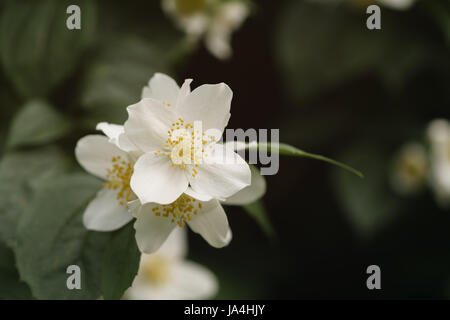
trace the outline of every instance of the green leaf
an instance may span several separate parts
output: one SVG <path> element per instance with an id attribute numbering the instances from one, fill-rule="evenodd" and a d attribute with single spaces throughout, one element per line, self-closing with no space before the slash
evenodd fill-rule
<path id="1" fill-rule="evenodd" d="M 7 1 L 0 20 L 0 35 L 1 59 L 5 72 L 20 94 L 24 97 L 47 96 L 51 90 L 72 74 L 82 54 L 91 42 L 95 31 L 96 2 L 91 0 L 51 0 L 33 1 L 27 0 L 25 1 Z M 81 30 L 69 30 L 66 26 L 66 19 L 70 16 L 65 11 L 70 4 L 75 4 L 81 7 Z"/>
<path id="2" fill-rule="evenodd" d="M 82 215 L 87 204 L 96 194 L 101 185 L 99 180 L 88 175 L 82 174 L 74 174 L 61 177 L 44 187 L 39 189 L 28 209 L 24 213 L 19 223 L 17 246 L 15 250 L 18 268 L 22 279 L 26 281 L 30 287 L 34 296 L 39 299 L 95 299 L 100 297 L 102 257 L 109 242 L 110 233 L 93 232 L 86 229 L 82 222 Z M 69 275 L 65 272 L 70 265 L 78 265 L 81 270 L 81 290 L 69 290 L 65 284 Z"/>
<path id="3" fill-rule="evenodd" d="M 81 100 L 82 105 L 89 114 L 90 127 L 99 121 L 106 121 L 116 123 L 123 123 L 127 118 L 126 106 L 136 103 L 140 100 L 143 87 L 147 85 L 148 81 L 155 72 L 163 72 L 167 69 L 165 60 L 166 58 L 164 50 L 155 44 L 136 37 L 122 37 L 107 41 L 98 57 L 92 62 L 86 75 L 84 81 Z"/>
<path id="4" fill-rule="evenodd" d="M 261 201 L 263 200 L 258 200 L 250 204 L 242 206 L 248 214 L 255 219 L 263 231 L 270 237 L 274 237 L 275 233 L 270 222 L 268 218 L 268 215 L 263 202 Z"/>
<path id="5" fill-rule="evenodd" d="M 14 246 L 16 234 L 17 225 L 22 213 L 28 206 L 33 195 L 38 188 L 62 172 L 66 170 L 68 162 L 65 156 L 56 147 L 47 147 L 29 151 L 24 151 L 8 153 L 0 160 L 0 239 L 10 246 Z"/>
<path id="6" fill-rule="evenodd" d="M 20 280 L 19 275 L 16 268 L 15 260 L 13 251 L 4 244 L 0 242 L 0 300 L 25 300 L 32 299 L 31 291 L 28 286 L 24 282 Z"/>
<path id="7" fill-rule="evenodd" d="M 382 152 L 382 147 L 377 148 L 373 146 L 375 144 L 366 142 L 364 145 L 356 146 L 344 154 L 343 158 L 354 163 L 363 169 L 366 175 L 364 181 L 338 171 L 334 172 L 334 185 L 337 196 L 343 210 L 354 229 L 359 236 L 368 238 L 394 221 L 400 212 L 401 204 L 400 199 L 394 196 L 390 188 L 388 181 L 389 167 L 390 161 L 385 156 L 386 152 Z"/>
<path id="8" fill-rule="evenodd" d="M 141 254 L 137 246 L 135 238 L 135 231 L 133 227 L 133 223 L 129 223 L 128 225 L 113 233 L 111 239 L 103 257 L 102 280 L 102 292 L 104 299 L 120 299 L 125 291 L 130 287 L 138 271 Z"/>
<path id="9" fill-rule="evenodd" d="M 35 100 L 27 103 L 14 118 L 10 129 L 8 141 L 7 143 L 9 147 L 26 146 L 34 146 L 47 143 L 52 142 L 68 133 L 71 127 L 69 120 L 64 117 L 54 110 L 50 105 L 43 101 Z"/>
<path id="10" fill-rule="evenodd" d="M 304 157 L 322 161 L 335 165 L 348 171 L 356 175 L 361 178 L 365 177 L 361 172 L 345 164 L 329 158 L 325 157 L 324 156 L 306 152 L 297 148 L 284 143 L 258 143 L 252 142 L 250 143 L 246 143 L 246 149 L 251 150 L 257 150 L 261 149 L 273 152 L 276 152 L 282 155 L 300 157 Z"/>

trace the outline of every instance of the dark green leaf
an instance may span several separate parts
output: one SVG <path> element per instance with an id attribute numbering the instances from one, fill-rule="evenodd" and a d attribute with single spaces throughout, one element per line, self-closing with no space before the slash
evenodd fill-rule
<path id="1" fill-rule="evenodd" d="M 0 239 L 12 247 L 15 242 L 16 228 L 18 221 L 23 211 L 27 208 L 36 189 L 52 179 L 67 168 L 67 162 L 65 157 L 57 148 L 51 147 L 36 149 L 38 150 L 15 152 L 7 154 L 0 160 Z"/>
<path id="2" fill-rule="evenodd" d="M 10 300 L 17 300 L 32 299 L 31 291 L 28 286 L 24 282 L 20 280 L 19 275 L 16 268 L 15 260 L 13 251 L 4 244 L 0 242 L 0 299 L 3 300 L 5 299 Z"/>
<path id="3" fill-rule="evenodd" d="M 148 81 L 155 72 L 164 72 L 166 69 L 165 62 L 166 56 L 162 49 L 150 42 L 145 41 L 136 37 L 127 37 L 113 40 L 105 45 L 99 56 L 91 65 L 85 78 L 82 93 L 82 104 L 85 109 L 89 111 L 89 119 L 92 125 L 99 121 L 105 121 L 117 123 L 123 123 L 127 116 L 126 109 L 128 105 L 136 103 L 140 100 L 143 87 L 147 85 Z"/>
<path id="4" fill-rule="evenodd" d="M 20 221 L 18 229 L 18 237 L 17 246 L 15 251 L 20 275 L 29 285 L 34 296 L 39 299 L 95 299 L 100 297 L 102 257 L 106 247 L 109 243 L 110 233 L 104 233 L 88 231 L 82 223 L 82 216 L 85 206 L 95 195 L 101 185 L 100 181 L 90 176 L 82 174 L 75 174 L 61 177 L 39 190 Z M 78 265 L 81 270 L 81 289 L 69 290 L 65 284 L 69 275 L 66 271 L 69 265 Z"/>
<path id="5" fill-rule="evenodd" d="M 43 101 L 35 100 L 27 103 L 14 118 L 11 126 L 7 143 L 9 147 L 26 146 L 32 146 L 49 143 L 65 135 L 70 129 L 70 121 L 55 111 L 50 105 Z"/>
<path id="6" fill-rule="evenodd" d="M 25 97 L 45 96 L 56 86 L 73 72 L 82 54 L 92 40 L 95 29 L 96 4 L 93 0 L 50 0 L 34 1 L 26 0 L 24 1 L 7 1 L 0 20 L 0 31 L 1 61 L 6 73 L 20 94 Z M 66 26 L 66 21 L 69 16 L 66 12 L 67 7 L 72 4 L 78 4 L 81 9 L 81 30 L 69 30 Z"/>
<path id="7" fill-rule="evenodd" d="M 135 238 L 135 231 L 133 227 L 133 223 L 129 223 L 128 225 L 113 233 L 111 240 L 106 250 L 103 258 L 102 279 L 102 292 L 104 299 L 120 299 L 125 291 L 130 287 L 138 271 L 140 259 L 141 255 L 137 246 Z"/>

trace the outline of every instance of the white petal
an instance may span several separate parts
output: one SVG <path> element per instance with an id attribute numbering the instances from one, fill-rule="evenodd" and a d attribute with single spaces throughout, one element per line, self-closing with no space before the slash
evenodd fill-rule
<path id="1" fill-rule="evenodd" d="M 180 114 L 184 121 L 192 124 L 196 121 L 201 121 L 203 131 L 210 129 L 216 129 L 222 133 L 229 120 L 231 103 L 233 92 L 224 82 L 219 84 L 208 84 L 200 86 L 194 90 L 184 99 L 183 104 L 179 106 L 177 110 Z"/>
<path id="2" fill-rule="evenodd" d="M 213 273 L 199 264 L 188 261 L 184 261 L 174 265 L 172 269 L 172 275 L 173 279 L 171 283 L 171 294 L 179 299 L 206 299 L 214 297 L 217 293 L 218 289 L 218 281 Z"/>
<path id="3" fill-rule="evenodd" d="M 264 177 L 262 176 L 257 168 L 253 166 L 250 166 L 252 178 L 251 176 L 251 182 L 250 186 L 248 186 L 239 191 L 232 196 L 223 201 L 223 204 L 228 205 L 244 205 L 249 204 L 259 199 L 265 194 L 266 190 L 266 182 Z"/>
<path id="4" fill-rule="evenodd" d="M 142 206 L 138 214 L 134 227 L 136 231 L 136 240 L 140 251 L 148 254 L 156 252 L 166 240 L 172 231 L 177 225 L 176 223 L 172 223 L 170 218 L 161 216 L 156 216 L 152 210 L 158 204 L 147 204 Z"/>
<path id="5" fill-rule="evenodd" d="M 224 60 L 230 58 L 232 54 L 232 50 L 230 42 L 231 42 L 231 29 L 227 28 L 217 24 L 212 26 L 208 31 L 205 37 L 205 44 L 210 53 L 216 57 L 216 58 Z"/>
<path id="6" fill-rule="evenodd" d="M 112 124 L 105 122 L 101 122 L 97 124 L 96 129 L 102 131 L 111 141 L 116 142 L 118 139 L 120 134 L 124 133 L 124 129 L 122 125 Z"/>
<path id="7" fill-rule="evenodd" d="M 200 234 L 211 246 L 218 248 L 228 245 L 231 240 L 231 233 L 226 215 L 220 203 L 216 200 L 207 201 L 202 203 L 202 208 L 197 214 L 193 216 L 191 221 L 188 222 L 189 227 L 195 232 Z"/>
<path id="8" fill-rule="evenodd" d="M 102 188 L 98 193 L 96 197 L 88 204 L 83 216 L 83 222 L 86 228 L 90 230 L 101 231 L 112 231 L 120 228 L 132 220 L 133 216 L 123 204 L 122 206 L 116 198 L 117 190 L 110 190 L 106 188 Z"/>
<path id="9" fill-rule="evenodd" d="M 124 160 L 129 161 L 128 155 L 114 144 L 108 141 L 108 137 L 101 135 L 89 135 L 80 139 L 77 144 L 75 150 L 75 155 L 77 160 L 86 171 L 103 179 L 106 179 L 107 169 L 112 168 L 112 158 L 119 156 Z"/>
<path id="10" fill-rule="evenodd" d="M 128 138 L 125 133 L 123 133 L 118 136 L 117 144 L 119 148 L 126 152 L 137 152 L 139 151 L 138 147 L 131 142 Z"/>
<path id="11" fill-rule="evenodd" d="M 132 189 L 143 204 L 154 202 L 162 204 L 168 204 L 174 202 L 188 187 L 188 181 L 185 172 L 176 166 L 172 166 L 172 163 L 168 157 L 159 155 L 158 157 L 151 153 L 147 153 L 140 157 L 135 164 L 133 173 L 130 184 Z"/>
<path id="12" fill-rule="evenodd" d="M 207 299 L 212 298 L 217 294 L 218 288 L 218 281 L 214 274 L 206 268 L 196 263 L 187 261 L 172 264 L 170 270 L 170 278 L 168 282 L 164 284 L 156 286 L 149 282 L 142 276 L 137 276 L 134 281 L 132 287 L 127 290 L 125 296 L 127 299 L 138 300 L 180 300 Z"/>
<path id="13" fill-rule="evenodd" d="M 251 183 L 251 173 L 248 163 L 230 148 L 226 148 L 222 145 L 216 144 L 212 146 L 213 150 L 197 169 L 198 173 L 195 177 L 190 176 L 188 177 L 191 187 L 197 192 L 201 194 L 208 194 L 214 198 L 219 199 L 225 199 L 230 197 Z"/>
<path id="14" fill-rule="evenodd" d="M 174 107 L 165 105 L 161 102 L 153 99 L 142 99 L 139 103 L 129 106 L 127 109 L 129 117 L 124 126 L 125 128 L 125 132 L 129 140 L 140 149 L 145 152 L 155 151 L 163 148 L 163 146 L 168 137 L 168 132 L 177 117 L 173 111 Z"/>
<path id="15" fill-rule="evenodd" d="M 173 260 L 178 259 L 184 258 L 187 253 L 187 228 L 180 227 L 176 227 L 171 233 L 167 239 L 157 252 L 157 253 L 169 258 Z"/>
<path id="16" fill-rule="evenodd" d="M 177 84 L 175 80 L 168 76 L 164 74 L 159 73 L 155 73 L 153 77 L 149 81 L 148 87 L 144 87 L 142 94 L 142 98 L 151 98 L 163 102 L 168 103 L 175 106 L 180 89 Z"/>
<path id="17" fill-rule="evenodd" d="M 208 201 L 212 199 L 212 198 L 210 195 L 206 194 L 201 194 L 193 190 L 192 187 L 188 187 L 184 194 L 186 194 L 191 197 L 201 201 Z"/>
<path id="18" fill-rule="evenodd" d="M 137 200 L 133 200 L 129 202 L 128 203 L 128 209 L 133 216 L 133 217 L 137 217 L 138 214 L 141 207 L 141 203 L 140 200 L 136 199 Z"/>
<path id="19" fill-rule="evenodd" d="M 192 79 L 186 79 L 183 84 L 180 90 L 177 98 L 176 107 L 180 106 L 183 102 L 185 98 L 189 95 L 191 91 L 190 86 Z"/>

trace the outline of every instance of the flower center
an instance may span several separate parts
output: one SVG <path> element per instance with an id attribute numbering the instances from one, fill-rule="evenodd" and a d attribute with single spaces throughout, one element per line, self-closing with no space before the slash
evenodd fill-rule
<path id="1" fill-rule="evenodd" d="M 177 200 L 170 204 L 166 205 L 160 205 L 156 207 L 152 208 L 152 210 L 156 216 L 160 216 L 170 218 L 172 223 L 177 223 L 181 227 L 185 226 L 187 221 L 191 221 L 193 215 L 198 214 L 198 209 L 202 209 L 202 203 L 191 197 L 183 193 Z"/>
<path id="2" fill-rule="evenodd" d="M 122 160 L 120 156 L 112 157 L 112 168 L 107 170 L 107 177 L 108 181 L 104 182 L 102 185 L 110 190 L 117 190 L 117 195 L 116 197 L 120 204 L 120 205 L 124 205 L 128 208 L 127 203 L 137 198 L 131 189 L 130 184 L 131 177 L 133 173 L 133 167 L 131 163 L 127 161 Z"/>
<path id="3" fill-rule="evenodd" d="M 152 284 L 156 286 L 162 285 L 167 282 L 170 278 L 170 261 L 166 258 L 156 253 L 151 255 L 148 259 L 143 266 L 143 274 L 146 280 Z"/>
<path id="4" fill-rule="evenodd" d="M 180 117 L 177 121 L 172 123 L 171 128 L 168 132 L 168 137 L 161 149 L 154 152 L 155 155 L 166 155 L 172 162 L 172 166 L 178 166 L 184 171 L 188 170 L 192 177 L 195 177 L 198 173 L 196 169 L 202 161 L 203 157 L 207 157 L 206 148 L 212 148 L 211 144 L 217 140 L 212 136 L 208 136 L 199 129 L 195 128 L 191 123 L 187 123 Z"/>

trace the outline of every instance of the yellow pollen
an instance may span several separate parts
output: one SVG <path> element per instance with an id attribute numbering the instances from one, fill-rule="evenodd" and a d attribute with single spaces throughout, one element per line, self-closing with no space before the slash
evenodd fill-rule
<path id="1" fill-rule="evenodd" d="M 102 185 L 110 190 L 118 190 L 116 197 L 120 204 L 121 205 L 126 205 L 130 201 L 134 200 L 136 197 L 131 189 L 130 184 L 130 180 L 133 173 L 133 169 L 132 164 L 126 161 L 122 161 L 120 156 L 112 157 L 112 168 L 107 169 L 107 176 L 108 181 L 104 182 Z"/>
<path id="2" fill-rule="evenodd" d="M 205 135 L 205 133 L 201 133 L 200 130 L 194 130 L 194 126 L 190 123 L 186 123 L 182 118 L 179 118 L 171 124 L 171 127 L 168 131 L 168 138 L 162 146 L 163 151 L 159 150 L 154 153 L 156 155 L 162 154 L 168 157 L 172 162 L 172 166 L 178 166 L 181 170 L 186 171 L 194 178 L 198 173 L 198 172 L 192 168 L 200 166 L 198 165 L 202 162 L 203 156 L 207 156 L 205 150 L 207 147 L 211 148 L 211 143 L 215 142 L 214 137 Z"/>
<path id="3" fill-rule="evenodd" d="M 198 210 L 194 206 L 195 199 L 183 193 L 177 200 L 170 204 L 166 205 L 159 205 L 156 207 L 152 208 L 152 210 L 156 216 L 161 216 L 166 217 L 170 219 L 172 223 L 176 223 L 179 227 L 183 227 L 186 225 L 186 221 L 191 221 L 191 214 L 197 214 Z M 198 203 L 198 207 L 201 208 L 201 203 Z"/>

